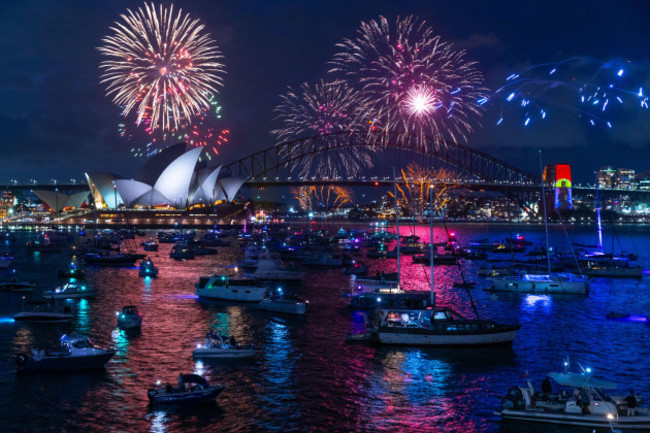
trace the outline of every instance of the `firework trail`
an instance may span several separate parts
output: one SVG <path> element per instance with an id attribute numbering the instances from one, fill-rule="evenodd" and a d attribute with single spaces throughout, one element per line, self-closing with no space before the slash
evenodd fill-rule
<path id="1" fill-rule="evenodd" d="M 113 33 L 102 40 L 103 45 L 97 49 L 107 58 L 99 64 L 103 72 L 99 82 L 106 85 L 107 95 L 112 95 L 114 103 L 122 108 L 122 114 L 125 118 L 130 112 L 135 111 L 137 125 L 146 124 L 150 130 L 174 131 L 191 122 L 193 117 L 199 115 L 210 103 L 207 95 L 214 95 L 223 82 L 224 66 L 221 62 L 223 57 L 216 44 L 204 30 L 204 26 L 180 9 L 175 13 L 173 4 L 169 8 L 146 3 L 135 12 L 129 9 L 111 29 Z"/>
<path id="2" fill-rule="evenodd" d="M 582 118 L 588 125 L 612 128 L 616 119 L 625 116 L 625 111 L 634 108 L 648 109 L 648 97 L 644 94 L 643 83 L 647 81 L 648 66 L 613 60 L 605 62 L 585 57 L 576 57 L 555 63 L 548 63 L 530 66 L 507 77 L 504 84 L 496 91 L 492 97 L 481 100 L 481 104 L 492 103 L 500 107 L 500 114 L 496 125 L 502 125 L 508 111 L 517 111 L 524 127 L 530 125 L 533 121 L 546 119 L 553 115 L 555 110 L 568 112 Z"/>
<path id="3" fill-rule="evenodd" d="M 339 74 L 350 83 L 361 90 L 362 96 L 368 104 L 368 116 L 377 119 L 376 126 L 381 131 L 392 134 L 399 133 L 404 141 L 415 139 L 415 144 L 424 150 L 432 139 L 438 144 L 447 140 L 463 142 L 478 123 L 484 108 L 477 102 L 487 97 L 489 91 L 483 87 L 483 76 L 476 66 L 476 62 L 466 61 L 464 50 L 456 51 L 451 44 L 442 41 L 424 21 L 412 16 L 402 19 L 398 17 L 394 27 L 390 26 L 387 19 L 380 15 L 378 20 L 363 22 L 354 39 L 345 39 L 337 45 L 341 50 L 330 63 L 330 73 Z"/>
<path id="4" fill-rule="evenodd" d="M 304 82 L 297 90 L 289 87 L 287 92 L 280 96 L 281 102 L 275 109 L 275 120 L 282 122 L 282 127 L 270 132 L 275 136 L 283 158 L 290 160 L 296 151 L 307 154 L 291 168 L 301 176 L 309 178 L 316 176 L 330 178 L 356 175 L 366 168 L 372 167 L 371 155 L 373 151 L 371 147 L 347 146 L 350 137 L 340 132 L 355 132 L 372 126 L 371 121 L 363 117 L 367 111 L 359 92 L 351 88 L 343 81 L 327 82 L 322 80 L 314 86 Z M 308 137 L 312 138 L 292 147 L 281 144 L 287 141 Z"/>

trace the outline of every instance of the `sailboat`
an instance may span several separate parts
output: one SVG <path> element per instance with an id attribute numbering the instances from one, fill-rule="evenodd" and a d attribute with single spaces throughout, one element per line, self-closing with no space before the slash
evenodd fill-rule
<path id="1" fill-rule="evenodd" d="M 116 222 L 117 248 L 117 252 L 112 252 L 108 250 L 98 250 L 86 253 L 84 257 L 85 262 L 90 265 L 107 266 L 134 266 L 137 260 L 144 258 L 144 255 L 132 252 L 121 252 L 121 237 L 119 227 L 119 218 Z M 114 186 L 115 196 L 115 207 L 117 212 L 118 207 L 117 198 L 117 191 Z"/>
<path id="2" fill-rule="evenodd" d="M 575 294 L 586 295 L 589 291 L 590 282 L 586 275 L 578 275 L 571 273 L 552 273 L 549 252 L 548 225 L 547 217 L 544 182 L 542 173 L 542 194 L 541 198 L 544 214 L 547 270 L 546 274 L 536 274 L 522 273 L 518 275 L 503 276 L 491 278 L 493 285 L 493 290 L 498 291 L 525 293 L 562 294 Z M 539 154 L 540 174 L 542 171 L 541 149 Z"/>
<path id="3" fill-rule="evenodd" d="M 477 314 L 476 319 L 470 319 L 463 316 L 451 308 L 447 307 L 440 307 L 435 305 L 434 281 L 433 202 L 433 190 L 430 188 L 430 271 L 430 294 L 429 305 L 414 309 L 398 308 L 382 308 L 378 310 L 378 325 L 376 329 L 377 337 L 380 343 L 419 346 L 473 346 L 496 345 L 511 345 L 520 328 L 518 324 L 506 325 L 497 323 L 493 321 L 480 319 Z"/>

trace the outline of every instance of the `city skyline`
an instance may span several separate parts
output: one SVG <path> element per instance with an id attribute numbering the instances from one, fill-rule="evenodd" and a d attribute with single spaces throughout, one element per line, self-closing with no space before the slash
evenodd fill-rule
<path id="1" fill-rule="evenodd" d="M 412 14 L 426 21 L 443 39 L 467 50 L 468 59 L 477 60 L 491 90 L 498 88 L 510 73 L 536 64 L 557 62 L 579 55 L 601 60 L 629 59 L 644 67 L 643 3 L 631 1 L 619 5 L 582 3 L 566 8 L 559 2 L 515 7 L 515 3 L 479 6 L 483 13 L 466 15 L 464 5 L 445 2 L 431 6 L 421 2 L 404 2 L 397 6 L 387 2 L 345 4 L 324 2 L 310 5 L 296 5 L 291 2 L 258 5 L 229 2 L 208 6 L 191 0 L 173 3 L 202 21 L 223 51 L 227 73 L 224 88 L 218 96 L 223 107 L 223 123 L 232 131 L 230 142 L 219 149 L 218 162 L 230 162 L 275 143 L 268 132 L 277 126 L 272 113 L 286 87 L 315 81 L 324 76 L 337 44 L 354 35 L 360 23 L 384 15 L 389 19 Z M 2 44 L 5 60 L 0 68 L 1 83 L 0 124 L 5 132 L 2 139 L 6 157 L 2 168 L 6 178 L 0 181 L 60 178 L 80 178 L 84 171 L 111 170 L 127 176 L 143 162 L 131 157 L 130 149 L 146 143 L 125 140 L 118 132 L 119 114 L 99 84 L 99 54 L 96 49 L 112 25 L 127 8 L 139 8 L 143 2 L 128 1 L 117 4 L 83 4 L 73 1 L 54 4 L 37 1 L 5 6 L 2 23 L 7 32 Z M 647 111 L 639 110 L 622 119 L 611 129 L 587 126 L 577 117 L 558 111 L 546 121 L 524 126 L 517 118 L 496 127 L 499 115 L 494 107 L 488 107 L 480 125 L 467 139 L 471 147 L 499 157 L 507 149 L 506 161 L 535 173 L 537 148 L 544 149 L 545 162 L 571 164 L 577 178 L 585 181 L 602 166 L 627 167 L 642 173 L 649 168 L 638 154 L 647 150 Z"/>

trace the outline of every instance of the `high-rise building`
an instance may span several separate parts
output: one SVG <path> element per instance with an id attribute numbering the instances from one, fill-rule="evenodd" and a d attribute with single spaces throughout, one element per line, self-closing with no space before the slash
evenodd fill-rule
<path id="1" fill-rule="evenodd" d="M 615 177 L 617 171 L 610 166 L 601 167 L 597 173 L 597 180 L 599 188 L 608 188 L 610 189 L 615 187 Z"/>
<path id="2" fill-rule="evenodd" d="M 616 188 L 629 190 L 630 189 L 635 189 L 636 186 L 635 181 L 635 169 L 618 168 L 616 172 L 614 179 Z"/>
<path id="3" fill-rule="evenodd" d="M 650 191 L 650 177 L 645 177 L 638 180 L 638 189 L 644 191 Z"/>

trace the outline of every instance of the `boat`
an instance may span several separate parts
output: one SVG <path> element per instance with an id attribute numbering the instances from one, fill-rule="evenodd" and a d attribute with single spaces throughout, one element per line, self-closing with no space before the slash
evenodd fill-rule
<path id="1" fill-rule="evenodd" d="M 19 370 L 78 370 L 101 369 L 112 358 L 115 353 L 113 350 L 108 350 L 94 346 L 87 337 L 79 336 L 71 336 L 63 335 L 60 339 L 59 349 L 54 351 L 39 350 L 33 349 L 31 354 L 18 354 L 15 361 Z"/>
<path id="2" fill-rule="evenodd" d="M 74 316 L 70 312 L 40 311 L 25 311 L 15 315 L 13 318 L 15 322 L 45 323 L 66 323 L 71 321 Z"/>
<path id="3" fill-rule="evenodd" d="M 149 401 L 153 404 L 188 404 L 214 401 L 224 389 L 224 385 L 211 385 L 201 376 L 194 374 L 179 374 L 178 388 L 173 388 L 169 383 L 164 387 L 148 389 L 147 393 Z"/>
<path id="4" fill-rule="evenodd" d="M 361 261 L 356 261 L 351 265 L 342 269 L 342 274 L 353 275 L 366 275 L 369 270 L 369 265 L 368 265 Z"/>
<path id="5" fill-rule="evenodd" d="M 174 245 L 171 249 L 169 257 L 178 260 L 185 260 L 194 259 L 196 255 L 195 249 L 187 242 L 183 241 L 184 242 L 179 242 Z"/>
<path id="6" fill-rule="evenodd" d="M 142 323 L 142 315 L 138 311 L 136 306 L 131 305 L 123 307 L 120 312 L 116 312 L 117 320 L 117 325 L 119 328 L 126 329 L 140 328 Z"/>
<path id="7" fill-rule="evenodd" d="M 134 265 L 137 260 L 142 258 L 142 255 L 134 253 L 109 253 L 111 251 L 103 250 L 101 251 L 89 252 L 84 255 L 85 262 L 90 265 L 105 266 L 115 266 L 119 267 L 124 266 L 129 267 Z"/>
<path id="8" fill-rule="evenodd" d="M 650 429 L 650 416 L 646 407 L 636 407 L 633 415 L 627 415 L 627 405 L 625 397 L 609 395 L 607 392 L 617 388 L 617 383 L 593 378 L 590 369 L 586 368 L 583 372 L 568 372 L 568 361 L 565 361 L 565 372 L 549 372 L 548 377 L 558 386 L 562 388 L 560 392 L 551 393 L 536 391 L 529 380 L 525 385 L 510 387 L 506 395 L 502 400 L 500 409 L 494 413 L 505 420 L 528 421 L 532 422 L 601 428 L 611 431 L 618 431 L 622 429 Z M 635 396 L 636 401 L 640 400 L 640 396 Z"/>
<path id="9" fill-rule="evenodd" d="M 196 294 L 199 298 L 206 299 L 243 302 L 261 302 L 265 297 L 267 288 L 255 279 L 240 277 L 230 277 L 226 275 L 219 275 L 215 274 L 212 276 L 204 276 L 200 277 L 199 282 L 195 284 Z"/>
<path id="10" fill-rule="evenodd" d="M 278 281 L 301 281 L 304 275 L 297 267 L 285 265 L 280 259 L 267 253 L 266 253 L 259 256 L 258 265 L 255 271 L 250 274 L 250 277 L 261 280 Z"/>
<path id="11" fill-rule="evenodd" d="M 141 243 L 141 247 L 142 246 L 144 251 L 158 251 L 159 247 L 159 244 L 153 240 L 149 240 Z"/>
<path id="12" fill-rule="evenodd" d="M 193 358 L 200 358 L 223 359 L 246 358 L 257 355 L 257 350 L 251 346 L 243 346 L 236 343 L 233 337 L 228 337 L 210 333 L 206 337 L 207 340 L 205 345 L 197 344 L 196 348 L 193 352 Z"/>
<path id="13" fill-rule="evenodd" d="M 13 262 L 13 256 L 4 254 L 6 255 L 0 255 L 0 269 L 6 269 L 10 267 L 10 266 Z"/>
<path id="14" fill-rule="evenodd" d="M 43 292 L 42 297 L 50 299 L 65 299 L 74 298 L 91 297 L 97 295 L 97 290 L 71 281 L 55 288 L 52 290 L 47 290 Z"/>
<path id="15" fill-rule="evenodd" d="M 153 277 L 153 278 L 157 277 L 159 272 L 158 267 L 155 266 L 153 262 L 150 258 L 146 258 L 140 262 L 139 268 L 139 276 L 144 277 Z"/>
<path id="16" fill-rule="evenodd" d="M 284 294 L 280 287 L 276 292 L 262 300 L 259 305 L 259 308 L 270 311 L 291 314 L 301 315 L 305 314 L 306 306 L 310 302 L 297 296 L 289 294 Z"/>
<path id="17" fill-rule="evenodd" d="M 436 305 L 434 287 L 434 243 L 430 242 L 430 283 L 429 302 L 427 306 L 416 305 L 410 308 L 378 308 L 377 313 L 375 330 L 379 343 L 383 344 L 417 346 L 468 346 L 511 345 L 520 328 L 519 324 L 500 324 L 493 321 L 479 318 L 478 314 L 471 296 L 467 289 L 476 318 L 470 319 L 463 316 L 451 308 Z M 434 240 L 433 233 L 433 189 L 430 189 L 430 239 Z M 398 228 L 398 217 L 395 224 Z"/>
<path id="18" fill-rule="evenodd" d="M 612 259 L 604 261 L 586 261 L 585 274 L 591 277 L 629 278 L 643 278 L 643 270 L 641 266 L 630 264 L 628 260 Z"/>
<path id="19" fill-rule="evenodd" d="M 544 198 L 542 201 L 544 211 L 545 233 L 545 240 L 546 244 L 545 249 L 547 266 L 546 273 L 542 274 L 536 274 L 524 272 L 513 276 L 498 276 L 491 278 L 494 291 L 502 291 L 524 293 L 567 294 L 587 295 L 589 292 L 590 282 L 587 276 L 581 274 L 577 275 L 572 273 L 551 273 L 551 259 L 549 255 L 548 222 L 546 211 L 546 201 Z M 544 182 L 542 182 L 542 198 L 546 197 L 545 192 Z M 540 172 L 542 168 L 541 150 L 539 155 Z"/>
<path id="20" fill-rule="evenodd" d="M 58 276 L 61 278 L 72 278 L 79 279 L 84 278 L 85 272 L 81 269 L 79 269 L 77 265 L 71 262 L 66 269 L 60 270 L 58 272 Z"/>
<path id="21" fill-rule="evenodd" d="M 32 281 L 28 281 L 19 279 L 17 275 L 15 270 L 11 270 L 0 282 L 0 291 L 17 292 L 31 292 L 34 288 L 36 284 Z"/>
<path id="22" fill-rule="evenodd" d="M 492 290 L 499 291 L 526 293 L 561 294 L 566 294 L 587 295 L 589 292 L 590 282 L 587 276 L 568 273 L 560 273 L 538 274 L 522 273 L 519 275 L 508 275 L 490 278 L 493 284 Z"/>

